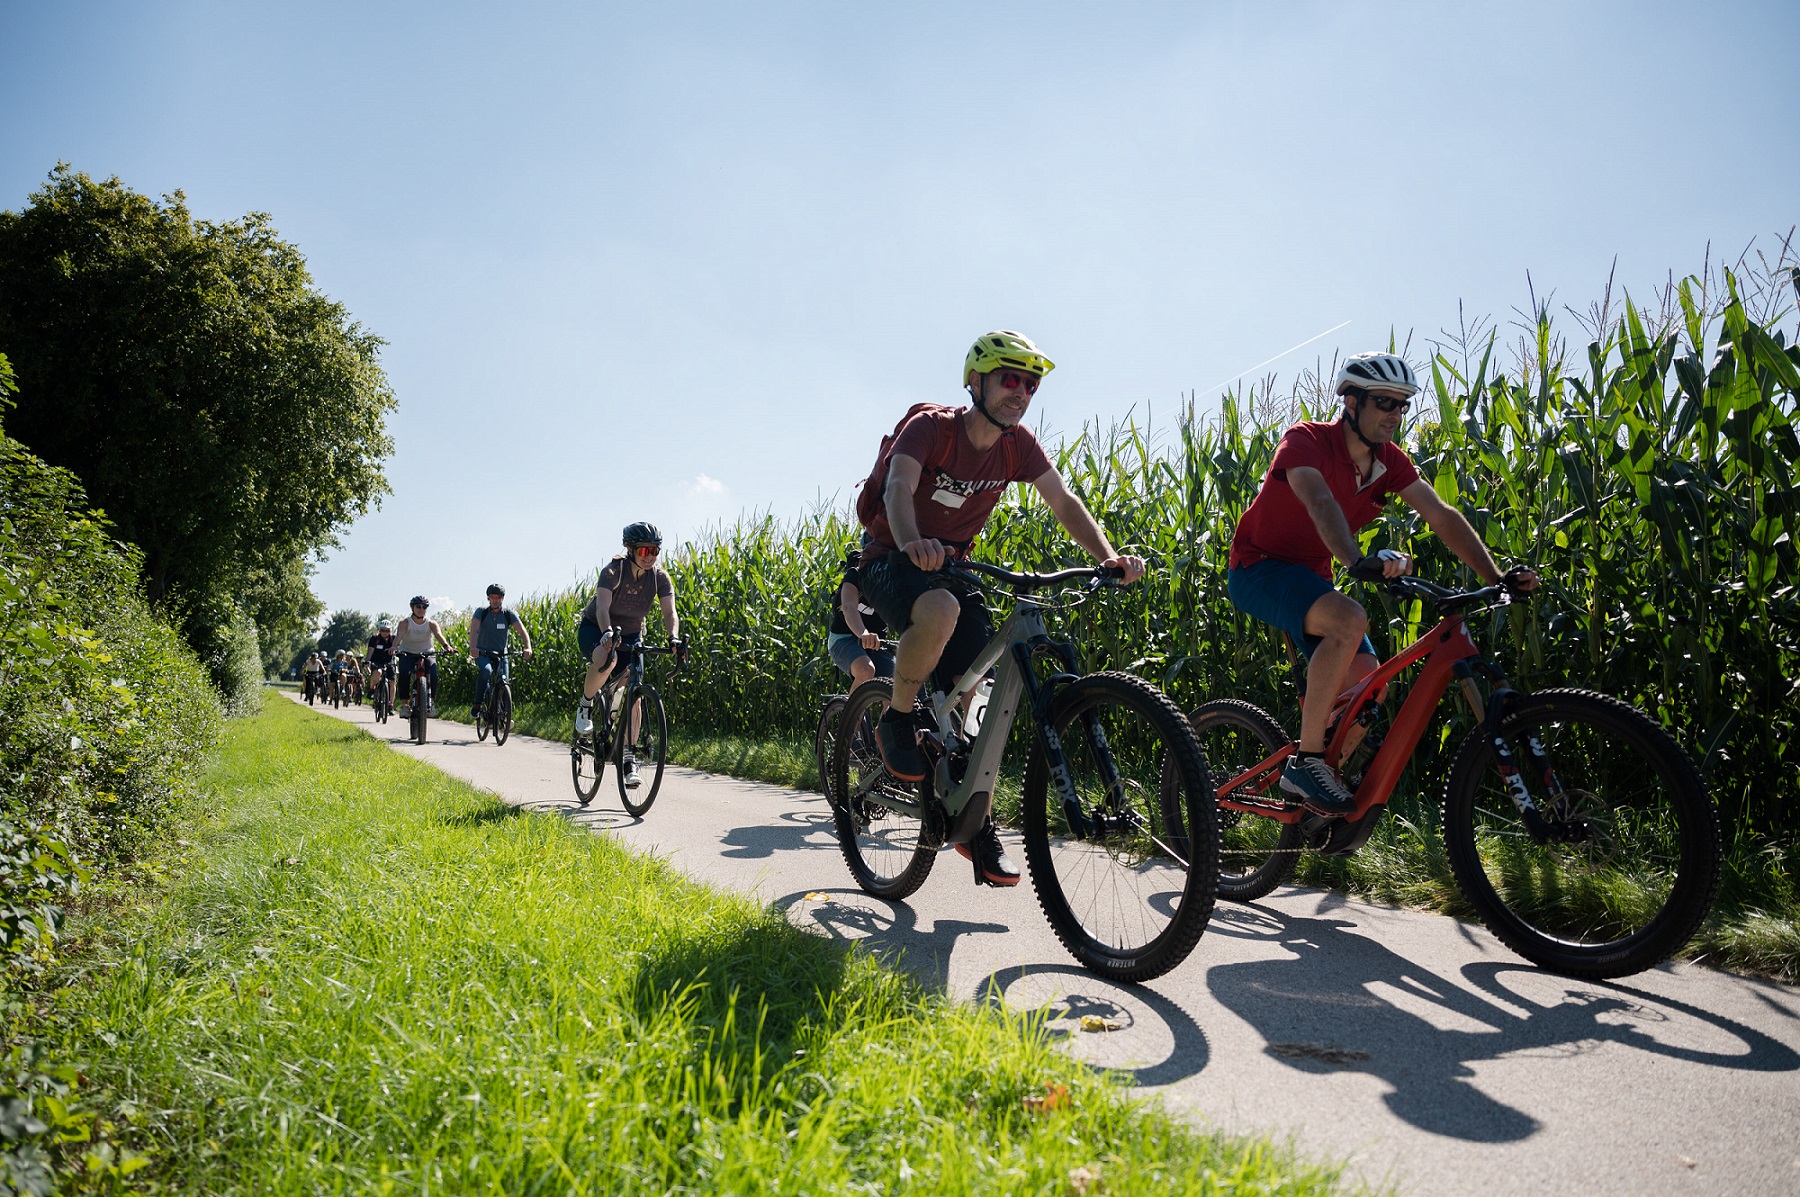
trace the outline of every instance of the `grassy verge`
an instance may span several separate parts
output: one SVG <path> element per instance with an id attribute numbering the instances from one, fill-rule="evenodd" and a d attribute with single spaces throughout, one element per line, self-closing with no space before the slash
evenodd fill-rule
<path id="1" fill-rule="evenodd" d="M 1743 836 L 1727 846 L 1721 890 L 1713 911 L 1685 955 L 1699 962 L 1791 982 L 1800 980 L 1800 851 Z M 1362 849 L 1351 857 L 1302 856 L 1295 883 L 1328 887 L 1389 904 L 1436 911 L 1467 918 L 1474 914 L 1456 885 L 1445 856 L 1437 812 L 1402 796 Z M 810 789 L 818 784 L 811 741 L 735 736 L 671 727 L 670 758 L 684 765 L 761 781 Z M 570 711 L 535 705 L 517 711 L 516 726 L 523 733 L 561 740 L 571 733 Z M 997 800 L 1003 815 L 1010 797 L 1016 805 L 1016 779 Z"/>
<path id="2" fill-rule="evenodd" d="M 1124 1097 L 1112 1082 L 1065 1058 L 1036 1025 L 930 995 L 871 960 L 792 927 L 780 914 L 696 886 L 668 868 L 550 816 L 525 815 L 329 719 L 274 701 L 259 718 L 234 723 L 210 780 L 208 809 L 188 814 L 165 853 L 90 915 L 80 977 L 64 991 L 60 1010 L 103 1106 L 118 1111 L 120 1137 L 153 1161 L 132 1181 L 171 1191 L 218 1193 L 422 1192 L 469 1193 L 1082 1193 L 1112 1193 L 1331 1192 L 1334 1172 L 1297 1163 L 1267 1143 L 1206 1137 Z"/>

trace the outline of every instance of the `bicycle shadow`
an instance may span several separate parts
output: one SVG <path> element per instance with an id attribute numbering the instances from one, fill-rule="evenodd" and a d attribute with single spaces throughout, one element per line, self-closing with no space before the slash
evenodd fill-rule
<path id="1" fill-rule="evenodd" d="M 1096 1071 L 1119 1076 L 1132 1086 L 1165 1086 L 1201 1072 L 1209 1062 L 1212 1050 L 1205 1032 L 1181 1006 L 1148 986 L 1115 983 L 1073 964 L 1015 966 L 998 971 L 979 985 L 971 1000 L 1025 1018 L 1045 1035 L 1062 1042 L 1072 1055 Z M 1161 1056 L 1147 1063 L 1143 1056 L 1157 1053 Z"/>
<path id="2" fill-rule="evenodd" d="M 1769 1036 L 1717 1014 L 1616 983 L 1583 981 L 1548 973 L 1521 961 L 1468 963 L 1448 978 L 1400 955 L 1339 918 L 1293 915 L 1262 906 L 1219 906 L 1207 934 L 1257 940 L 1278 948 L 1280 958 L 1215 965 L 1206 974 L 1207 987 L 1218 1002 L 1245 1020 L 1265 1040 L 1265 1053 L 1300 1071 L 1323 1075 L 1339 1071 L 1362 1072 L 1386 1082 L 1384 1102 L 1393 1114 L 1420 1130 L 1469 1142 L 1506 1143 L 1529 1138 L 1543 1127 L 1533 1115 L 1495 1099 L 1480 1087 L 1474 1065 L 1525 1054 L 1578 1055 L 1615 1044 L 1685 1061 L 1750 1071 L 1800 1070 L 1800 1054 Z M 1683 1044 L 1698 1037 L 1722 1045 L 1718 1050 Z M 1324 911 L 1343 902 L 1335 896 L 1320 904 Z"/>
<path id="3" fill-rule="evenodd" d="M 853 888 L 826 888 L 793 893 L 772 900 L 768 905 L 797 925 L 815 931 L 840 944 L 860 946 L 938 992 L 947 991 L 949 960 L 959 938 L 975 934 L 1006 934 L 1012 929 L 1005 923 L 936 919 L 929 930 L 921 929 L 915 910 L 901 902 L 889 902 Z"/>
<path id="4" fill-rule="evenodd" d="M 732 828 L 718 841 L 725 849 L 720 855 L 727 858 L 748 859 L 772 857 L 778 852 L 802 850 L 838 849 L 834 820 L 824 799 L 820 795 L 817 809 L 782 811 L 773 822 L 756 823 Z"/>

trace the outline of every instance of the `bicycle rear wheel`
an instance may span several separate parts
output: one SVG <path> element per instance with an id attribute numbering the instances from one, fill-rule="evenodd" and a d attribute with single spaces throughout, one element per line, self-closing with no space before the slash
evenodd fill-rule
<path id="1" fill-rule="evenodd" d="M 854 880 L 866 893 L 893 900 L 905 899 L 923 884 L 936 861 L 937 845 L 928 833 L 923 803 L 928 800 L 925 783 L 901 781 L 886 773 L 874 740 L 873 727 L 891 701 L 891 683 L 875 678 L 858 686 L 845 702 L 839 727 L 856 729 L 857 734 L 837 736 L 833 751 L 832 776 L 833 814 L 841 851 Z"/>
<path id="2" fill-rule="evenodd" d="M 1039 903 L 1061 942 L 1085 968 L 1116 980 L 1143 981 L 1162 975 L 1182 962 L 1203 934 L 1214 904 L 1218 873 L 1217 807 L 1206 765 L 1189 724 L 1167 696 L 1137 677 L 1117 673 L 1090 674 L 1059 689 L 1051 703 L 1050 720 L 1062 747 L 1074 794 L 1064 797 L 1051 787 L 1049 764 L 1041 737 L 1034 741 L 1023 785 L 1025 847 Z M 1185 836 L 1170 836 L 1164 810 L 1173 805 L 1185 814 Z"/>
<path id="3" fill-rule="evenodd" d="M 1663 728 L 1622 702 L 1599 694 L 1555 689 L 1516 701 L 1499 727 L 1549 833 L 1546 843 L 1534 838 L 1513 801 L 1508 779 L 1500 774 L 1492 745 L 1479 728 L 1464 743 L 1452 769 L 1442 808 L 1445 842 L 1454 875 L 1484 924 L 1511 949 L 1548 970 L 1589 978 L 1621 977 L 1652 967 L 1682 948 L 1705 917 L 1719 884 L 1721 848 L 1717 813 L 1690 758 Z M 1530 753 L 1538 745 L 1563 792 L 1552 796 Z"/>
<path id="4" fill-rule="evenodd" d="M 833 763 L 838 732 L 847 699 L 846 695 L 833 695 L 828 697 L 821 711 L 815 735 L 815 761 L 818 777 L 818 788 L 832 806 L 836 806 L 832 785 Z"/>
<path id="5" fill-rule="evenodd" d="M 494 701 L 494 714 L 492 725 L 496 746 L 504 745 L 512 729 L 512 703 L 509 684 L 499 682 Z"/>
<path id="6" fill-rule="evenodd" d="M 635 817 L 640 817 L 648 811 L 656 798 L 663 774 L 666 757 L 666 718 L 660 694 L 648 683 L 628 687 L 620 711 L 615 762 L 615 778 L 624 810 Z M 626 768 L 627 759 L 636 762 L 639 785 L 635 788 L 628 784 L 632 779 Z M 634 703 L 639 707 L 636 735 L 630 730 Z"/>
<path id="7" fill-rule="evenodd" d="M 575 732 L 572 739 L 570 757 L 572 781 L 581 806 L 585 807 L 597 792 L 603 777 L 610 748 L 607 734 L 610 723 L 610 711 L 604 694 L 596 697 L 591 714 L 593 726 L 588 733 Z"/>
<path id="8" fill-rule="evenodd" d="M 1271 818 L 1221 807 L 1218 812 L 1220 847 L 1219 898 L 1248 903 L 1264 897 L 1291 877 L 1305 843 L 1297 823 L 1283 823 Z M 1218 700 L 1198 706 L 1188 717 L 1213 780 L 1221 786 L 1228 783 L 1291 742 L 1279 724 L 1270 714 L 1249 703 L 1236 700 Z M 1276 785 L 1264 793 L 1243 795 L 1248 801 L 1298 807 Z M 1172 822 L 1179 809 L 1169 811 L 1172 831 L 1186 832 Z"/>
<path id="9" fill-rule="evenodd" d="M 477 705 L 473 713 L 473 722 L 479 741 L 485 741 L 490 729 L 490 713 L 491 696 L 484 696 L 484 701 Z"/>

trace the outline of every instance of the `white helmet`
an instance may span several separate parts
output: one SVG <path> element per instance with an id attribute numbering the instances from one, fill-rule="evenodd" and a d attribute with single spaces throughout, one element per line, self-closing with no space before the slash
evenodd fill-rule
<path id="1" fill-rule="evenodd" d="M 1393 354 L 1378 352 L 1367 352 L 1353 355 L 1344 362 L 1337 372 L 1334 382 L 1335 393 L 1341 395 L 1351 389 L 1365 390 L 1374 389 L 1400 391 L 1406 398 L 1418 394 L 1421 389 L 1410 366 L 1401 358 Z"/>

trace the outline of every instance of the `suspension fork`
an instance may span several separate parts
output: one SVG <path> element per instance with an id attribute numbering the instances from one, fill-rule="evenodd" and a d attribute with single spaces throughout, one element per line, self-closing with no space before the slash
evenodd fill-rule
<path id="1" fill-rule="evenodd" d="M 1106 815 L 1098 810 L 1091 816 L 1084 809 L 1068 765 L 1066 752 L 1053 724 L 1050 710 L 1059 687 L 1077 680 L 1073 647 L 1066 642 L 1054 642 L 1045 637 L 1035 637 L 1029 642 L 1013 645 L 1013 654 L 1024 681 L 1025 695 L 1032 708 L 1037 735 L 1068 826 L 1077 839 L 1097 839 L 1105 832 Z M 1105 804 L 1116 810 L 1121 806 L 1123 785 L 1097 714 L 1091 711 L 1082 716 L 1084 734 L 1088 736 L 1105 791 Z M 1035 655 L 1049 656 L 1063 668 L 1039 684 L 1032 666 Z"/>
<path id="2" fill-rule="evenodd" d="M 1496 759 L 1496 765 L 1512 801 L 1534 842 L 1541 844 L 1564 838 L 1546 821 L 1531 794 L 1518 760 L 1500 728 L 1508 712 L 1522 698 L 1498 667 L 1482 658 L 1477 662 L 1490 680 L 1491 690 L 1484 707 L 1471 663 L 1468 659 L 1455 662 L 1453 672 L 1479 722 L 1479 727 Z M 1539 737 L 1529 732 L 1524 738 L 1526 762 L 1545 787 L 1553 809 L 1560 808 L 1564 791 Z"/>

